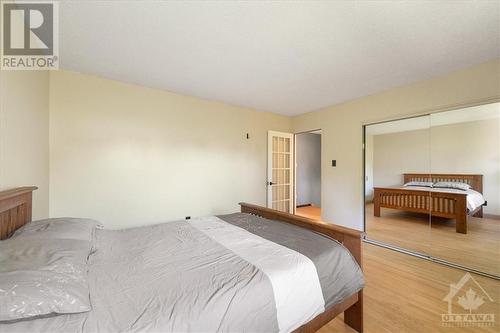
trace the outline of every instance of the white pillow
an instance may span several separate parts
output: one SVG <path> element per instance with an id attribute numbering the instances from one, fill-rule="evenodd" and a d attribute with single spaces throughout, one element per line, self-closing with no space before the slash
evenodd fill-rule
<path id="1" fill-rule="evenodd" d="M 71 239 L 87 241 L 92 249 L 94 246 L 95 237 L 94 236 L 96 229 L 102 228 L 102 225 L 97 221 L 91 219 L 77 218 L 50 218 L 31 222 L 18 229 L 13 235 L 12 238 L 31 236 L 35 236 L 39 238 L 50 239 Z"/>
<path id="2" fill-rule="evenodd" d="M 85 312 L 91 310 L 87 277 L 87 258 L 89 254 L 89 242 L 75 239 L 49 239 L 39 238 L 32 236 L 12 238 L 0 242 L 0 321 L 8 321 L 55 313 L 59 314 Z"/>
<path id="3" fill-rule="evenodd" d="M 432 182 L 418 181 L 411 181 L 409 182 L 404 184 L 405 187 L 411 186 L 426 187 L 433 187 L 433 183 Z"/>
<path id="4" fill-rule="evenodd" d="M 86 219 L 60 218 L 36 221 L 29 223 L 17 230 L 11 238 L 0 242 L 0 321 L 9 321 L 51 314 L 59 314 L 76 313 L 90 311 L 91 307 L 87 276 L 87 259 L 94 249 L 95 229 L 101 226 L 97 221 Z"/>
<path id="5" fill-rule="evenodd" d="M 471 187 L 470 185 L 462 182 L 438 182 L 433 185 L 436 188 L 446 188 L 457 189 L 465 191 L 469 190 Z"/>

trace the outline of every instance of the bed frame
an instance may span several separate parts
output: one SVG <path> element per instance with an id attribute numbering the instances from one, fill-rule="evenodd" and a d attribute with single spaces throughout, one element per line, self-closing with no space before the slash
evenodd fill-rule
<path id="1" fill-rule="evenodd" d="M 245 203 L 240 203 L 242 212 L 254 214 L 268 219 L 277 220 L 297 225 L 331 237 L 342 243 L 349 250 L 361 267 L 362 264 L 361 239 L 362 232 L 293 215 L 254 205 Z M 8 190 L 0 191 L 0 240 L 9 238 L 17 229 L 31 221 L 32 217 L 32 193 L 38 187 L 21 187 Z M 359 332 L 363 332 L 363 293 L 360 291 L 341 303 L 327 309 L 312 320 L 294 331 L 297 333 L 308 333 L 316 331 L 338 315 L 343 312 L 345 323 Z"/>
<path id="2" fill-rule="evenodd" d="M 380 217 L 380 208 L 388 208 L 412 212 L 430 214 L 433 216 L 455 219 L 456 231 L 458 233 L 467 234 L 467 221 L 468 215 L 483 218 L 483 210 L 482 206 L 472 212 L 467 213 L 467 208 L 466 193 L 452 193 L 431 191 L 415 190 L 407 188 L 374 187 L 374 216 Z M 455 182 L 461 182 L 469 184 L 471 188 L 481 193 L 483 192 L 483 176 L 472 174 L 426 174 L 406 173 L 404 176 L 404 183 L 412 181 L 427 181 L 438 182 L 442 181 Z"/>
<path id="3" fill-rule="evenodd" d="M 351 253 L 360 266 L 362 268 L 362 232 L 344 227 L 302 217 L 247 203 L 240 203 L 242 213 L 248 213 L 263 217 L 272 220 L 277 220 L 299 226 L 325 235 L 335 239 L 344 245 Z M 363 332 L 363 292 L 362 290 L 340 303 L 327 309 L 309 322 L 295 330 L 294 333 L 308 333 L 315 332 L 330 321 L 343 312 L 344 314 L 344 322 L 358 332 Z"/>

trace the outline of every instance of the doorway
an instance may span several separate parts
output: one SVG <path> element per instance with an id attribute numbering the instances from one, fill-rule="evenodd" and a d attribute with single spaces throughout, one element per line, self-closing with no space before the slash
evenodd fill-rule
<path id="1" fill-rule="evenodd" d="M 296 215 L 302 216 L 317 220 L 321 220 L 321 142 L 322 136 L 321 129 L 307 132 L 295 134 L 295 201 L 296 205 L 295 210 Z"/>

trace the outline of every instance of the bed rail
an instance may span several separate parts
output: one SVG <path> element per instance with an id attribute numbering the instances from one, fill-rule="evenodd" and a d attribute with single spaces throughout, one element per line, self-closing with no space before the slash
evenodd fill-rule
<path id="1" fill-rule="evenodd" d="M 457 193 L 439 192 L 420 190 L 414 190 L 407 188 L 388 188 L 374 187 L 374 217 L 381 217 L 381 208 L 387 208 L 412 212 L 428 214 L 432 216 L 436 216 L 455 219 L 456 221 L 456 233 L 467 233 L 467 204 L 466 193 Z"/>

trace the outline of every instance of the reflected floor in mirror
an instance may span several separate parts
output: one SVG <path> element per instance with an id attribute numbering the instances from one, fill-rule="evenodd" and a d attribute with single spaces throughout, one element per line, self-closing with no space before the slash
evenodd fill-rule
<path id="1" fill-rule="evenodd" d="M 381 217 L 373 217 L 373 204 L 366 204 L 366 230 L 368 238 L 426 254 L 481 271 L 500 276 L 500 220 L 485 217 L 481 218 L 470 217 L 468 234 L 455 233 L 455 220 L 440 218 L 433 218 L 430 225 L 428 215 L 381 208 Z"/>

